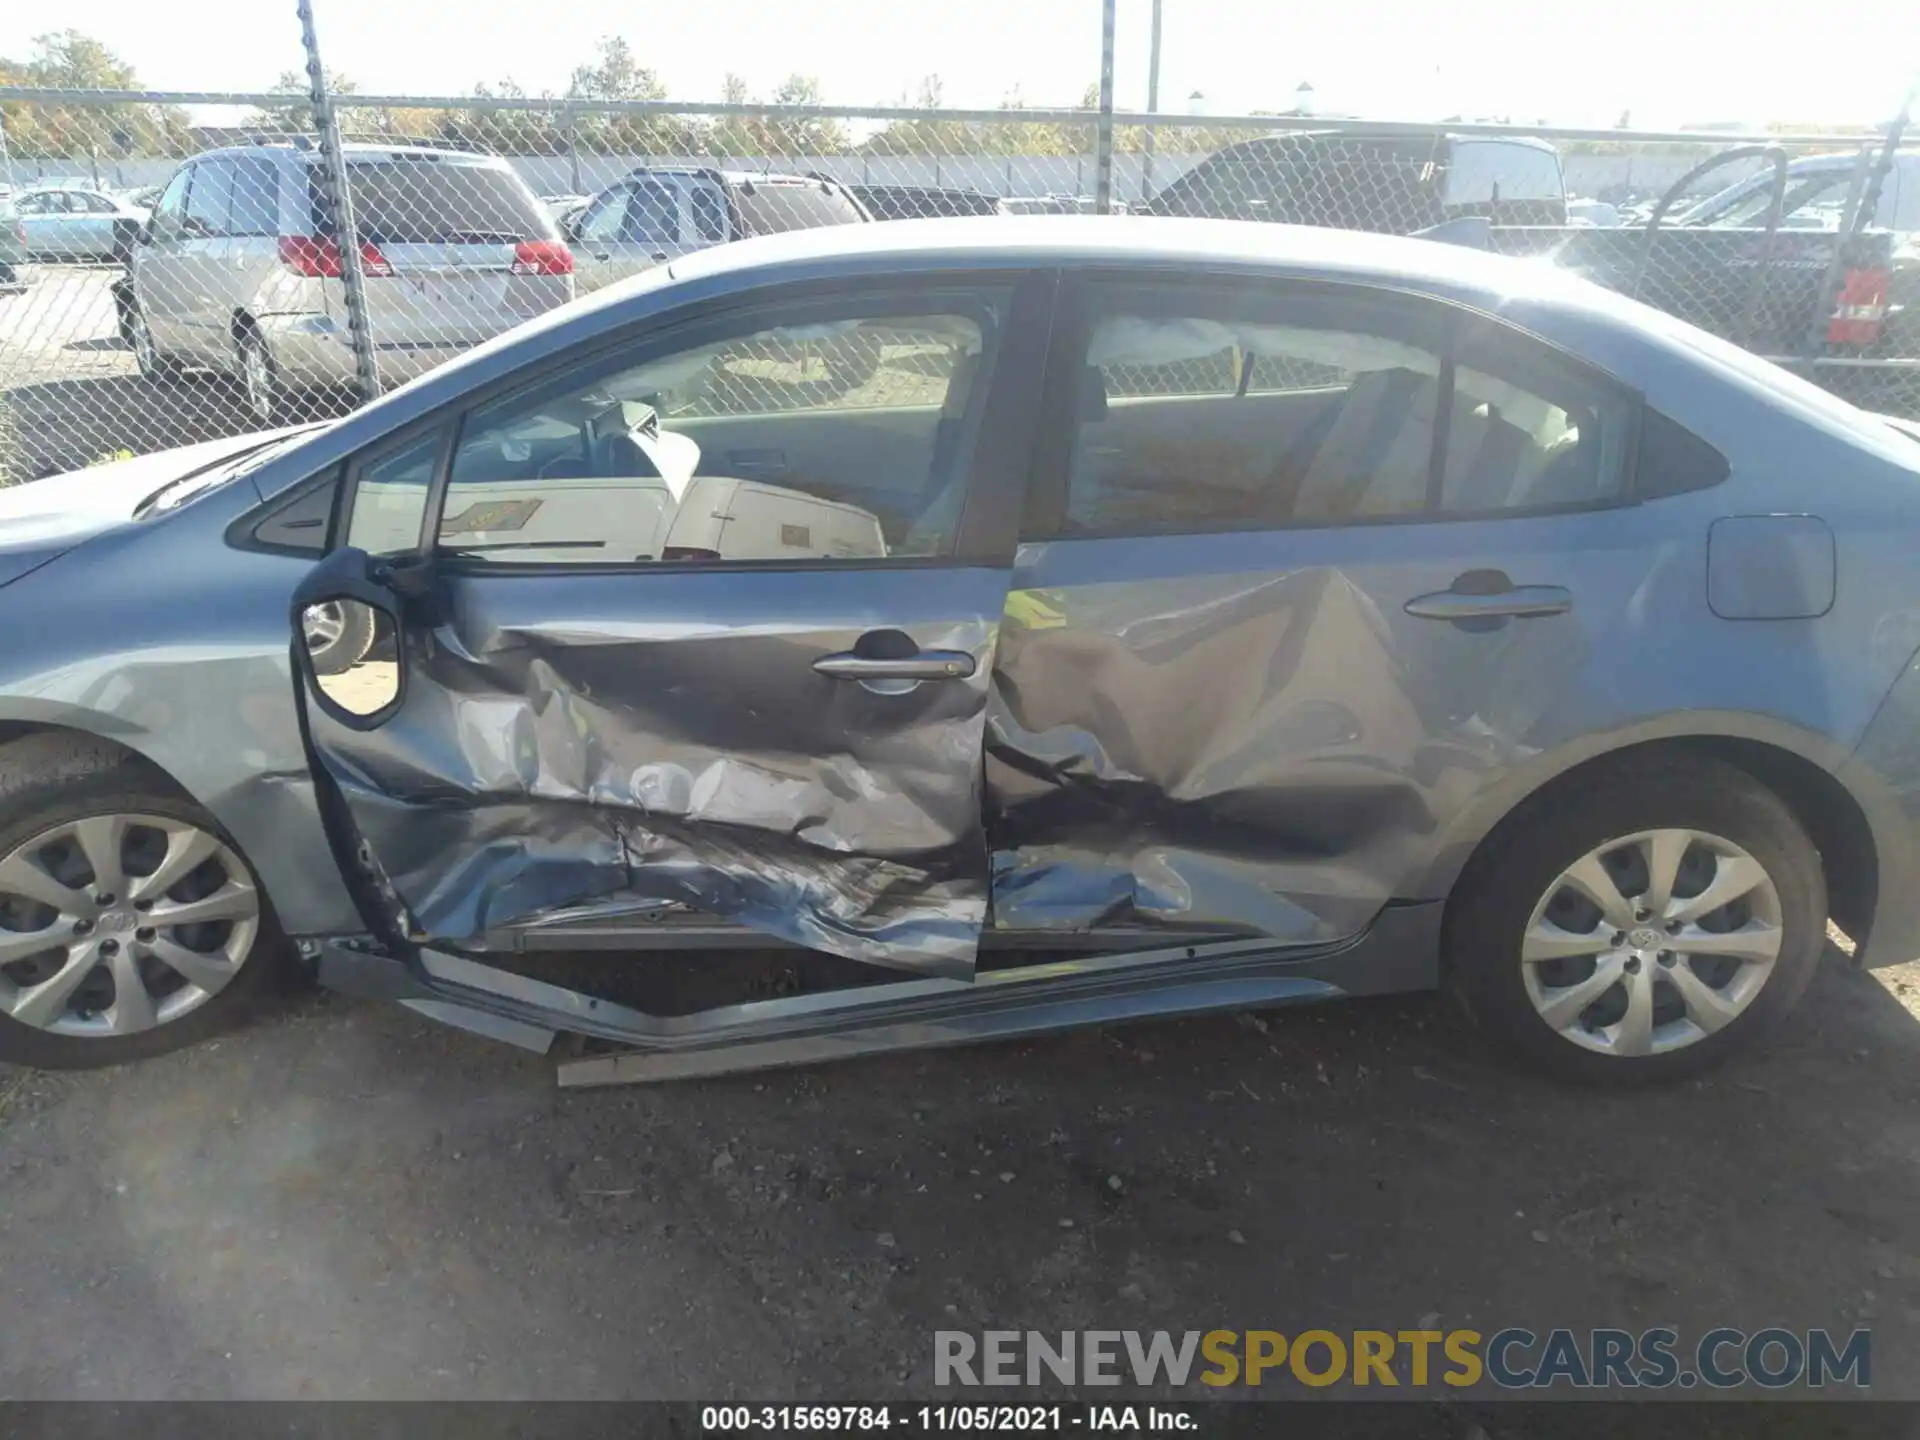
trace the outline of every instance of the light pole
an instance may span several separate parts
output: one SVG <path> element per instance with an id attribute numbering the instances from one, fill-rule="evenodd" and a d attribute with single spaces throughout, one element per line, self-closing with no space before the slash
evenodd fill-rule
<path id="1" fill-rule="evenodd" d="M 1158 112 L 1158 102 L 1162 31 L 1162 0 L 1152 0 L 1151 17 L 1149 70 L 1146 108 L 1150 114 Z M 1155 127 L 1149 122 L 1144 137 L 1140 197 L 1143 202 L 1151 196 L 1156 138 Z"/>

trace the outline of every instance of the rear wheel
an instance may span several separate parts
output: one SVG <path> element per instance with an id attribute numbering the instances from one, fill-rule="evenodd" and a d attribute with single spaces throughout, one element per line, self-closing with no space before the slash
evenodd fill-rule
<path id="1" fill-rule="evenodd" d="M 285 945 L 249 868 L 211 818 L 192 804 L 153 785 L 137 767 L 121 765 L 80 774 L 48 772 L 9 777 L 8 823 L 0 826 L 0 1061 L 46 1068 L 87 1068 L 145 1058 L 192 1044 L 226 1029 L 273 987 Z"/>
<path id="2" fill-rule="evenodd" d="M 316 673 L 323 675 L 342 674 L 361 661 L 372 647 L 375 636 L 375 613 L 370 607 L 356 603 L 327 602 L 307 607 L 302 616 L 303 632 Z"/>
<path id="3" fill-rule="evenodd" d="M 1476 1018 L 1508 1048 L 1538 1066 L 1573 1079 L 1629 1083 L 1696 1073 L 1755 1041 L 1794 1006 L 1816 969 L 1825 938 L 1826 892 L 1819 854 L 1781 798 L 1740 769 L 1702 757 L 1626 764 L 1590 777 L 1518 814 L 1475 859 L 1448 906 L 1446 957 L 1451 982 Z"/>

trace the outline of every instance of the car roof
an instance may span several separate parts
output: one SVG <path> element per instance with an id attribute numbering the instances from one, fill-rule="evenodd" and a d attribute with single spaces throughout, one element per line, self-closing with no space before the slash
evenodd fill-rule
<path id="1" fill-rule="evenodd" d="M 656 176 L 695 176 L 718 180 L 728 185 L 769 184 L 838 185 L 842 183 L 827 177 L 811 176 L 793 172 L 769 171 L 765 172 L 682 165 L 640 166 L 629 172 L 623 179 Z"/>
<path id="2" fill-rule="evenodd" d="M 861 274 L 879 267 L 912 270 L 1021 266 L 1077 266 L 1282 268 L 1376 284 L 1384 283 L 1508 293 L 1529 273 L 1537 275 L 1537 288 L 1583 291 L 1594 288 L 1548 266 L 1530 267 L 1471 248 L 1415 238 L 1239 221 L 1122 215 L 999 215 L 908 219 L 882 225 L 812 227 L 756 237 L 678 257 L 667 267 L 673 280 L 734 277 L 750 285 L 764 271 L 794 267 Z"/>
<path id="3" fill-rule="evenodd" d="M 401 143 L 343 142 L 341 149 L 344 158 L 391 156 L 432 156 L 467 163 L 483 163 L 490 166 L 511 168 L 502 157 L 446 146 Z M 255 143 L 219 147 L 196 153 L 188 159 L 195 162 L 209 159 L 257 156 L 263 152 L 278 156 L 313 161 L 322 158 L 316 147 L 289 139 L 263 138 Z"/>
<path id="4" fill-rule="evenodd" d="M 1407 141 L 1411 142 L 1441 140 L 1450 144 L 1479 143 L 1511 145 L 1558 154 L 1557 148 L 1550 141 L 1531 135 L 1491 135 L 1442 131 L 1436 135 L 1431 129 L 1384 125 L 1359 125 L 1322 129 L 1278 130 L 1225 147 L 1229 150 L 1269 145 L 1290 140 L 1321 142 L 1351 140 L 1369 143 L 1385 141 Z"/>

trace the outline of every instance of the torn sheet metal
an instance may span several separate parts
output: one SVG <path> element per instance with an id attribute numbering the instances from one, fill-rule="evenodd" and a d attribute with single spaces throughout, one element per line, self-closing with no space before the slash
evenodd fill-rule
<path id="1" fill-rule="evenodd" d="M 1482 636 L 1409 618 L 1400 606 L 1418 563 L 1285 566 L 1275 535 L 1241 534 L 1024 546 L 1007 606 L 988 726 L 986 764 L 995 925 L 1033 931 L 1115 926 L 1252 933 L 1305 944 L 1356 935 L 1422 862 L 1426 850 L 1487 776 L 1508 762 L 1586 653 L 1576 638 L 1542 625 Z M 1445 556 L 1433 564 L 1438 589 L 1459 565 Z"/>
<path id="2" fill-rule="evenodd" d="M 487 931 L 563 909 L 574 920 L 674 903 L 804 946 L 920 973 L 971 976 L 989 891 L 979 778 L 986 698 L 1006 571 L 904 569 L 879 580 L 740 572 L 454 578 L 447 618 L 435 628 L 407 625 L 404 701 L 392 719 L 372 730 L 353 730 L 311 706 L 315 744 L 360 833 L 426 938 L 475 947 Z M 974 674 L 887 693 L 815 672 L 813 661 L 854 647 L 885 615 L 901 643 L 973 655 Z"/>

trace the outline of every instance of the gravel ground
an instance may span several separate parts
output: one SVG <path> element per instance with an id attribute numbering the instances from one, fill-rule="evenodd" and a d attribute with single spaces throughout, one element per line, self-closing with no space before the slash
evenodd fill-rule
<path id="1" fill-rule="evenodd" d="M 561 1093 L 549 1062 L 443 1030 L 397 1009 L 306 995 L 275 1019 L 203 1049 L 127 1070 L 60 1076 L 0 1070 L 0 1395 L 11 1397 L 862 1397 L 929 1390 L 936 1328 L 1325 1328 L 1674 1326 L 1690 1338 L 1715 1325 L 1874 1328 L 1874 1394 L 1920 1393 L 1920 965 L 1861 976 L 1832 955 L 1792 1029 L 1768 1055 L 1692 1084 L 1610 1097 L 1558 1087 L 1495 1066 L 1449 1007 L 1433 996 L 1148 1025 L 1000 1046 L 662 1087 Z"/>

